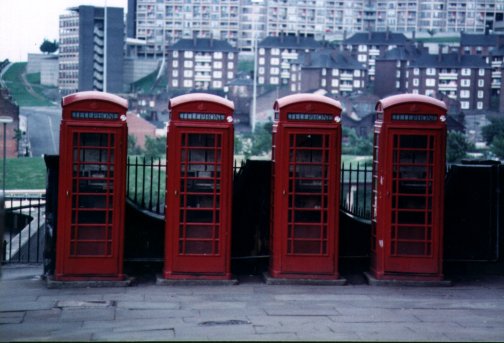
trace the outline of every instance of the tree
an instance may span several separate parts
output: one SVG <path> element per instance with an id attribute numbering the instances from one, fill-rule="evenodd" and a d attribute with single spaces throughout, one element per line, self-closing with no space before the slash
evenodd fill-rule
<path id="1" fill-rule="evenodd" d="M 272 138 L 271 136 L 273 123 L 270 121 L 263 124 L 258 124 L 255 129 L 253 135 L 252 141 L 251 154 L 257 156 L 267 154 L 271 152 L 272 142 Z"/>
<path id="2" fill-rule="evenodd" d="M 153 137 L 146 136 L 145 149 L 145 158 L 149 159 L 152 158 L 160 158 L 166 155 L 166 137 L 157 137 L 151 138 Z"/>
<path id="3" fill-rule="evenodd" d="M 356 129 L 343 127 L 343 131 L 342 134 L 344 139 L 344 143 L 342 149 L 344 154 L 357 155 L 372 155 L 372 151 L 373 145 L 371 136 L 367 136 L 363 137 L 358 135 L 355 130 Z"/>
<path id="4" fill-rule="evenodd" d="M 58 48 L 59 46 L 56 40 L 53 40 L 52 42 L 46 39 L 45 38 L 43 42 L 40 46 L 40 51 L 44 53 L 50 54 L 55 52 Z"/>
<path id="5" fill-rule="evenodd" d="M 466 157 L 467 151 L 474 147 L 474 146 L 468 141 L 463 133 L 456 131 L 449 131 L 447 137 L 447 141 L 446 156 L 447 162 L 452 163 L 457 162 Z"/>
<path id="6" fill-rule="evenodd" d="M 495 155 L 501 159 L 504 159 L 504 118 L 500 118 L 492 117 L 494 118 L 489 118 L 490 124 L 482 128 L 482 133 L 483 137 L 489 146 L 491 150 Z"/>
<path id="7" fill-rule="evenodd" d="M 128 155 L 138 155 L 142 154 L 142 150 L 137 144 L 137 140 L 135 136 L 131 134 L 128 134 Z"/>

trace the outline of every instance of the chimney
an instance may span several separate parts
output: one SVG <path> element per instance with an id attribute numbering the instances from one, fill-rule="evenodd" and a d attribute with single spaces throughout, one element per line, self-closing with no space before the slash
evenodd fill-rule
<path id="1" fill-rule="evenodd" d="M 307 49 L 304 54 L 304 59 L 303 64 L 307 66 L 311 65 L 311 52 Z"/>

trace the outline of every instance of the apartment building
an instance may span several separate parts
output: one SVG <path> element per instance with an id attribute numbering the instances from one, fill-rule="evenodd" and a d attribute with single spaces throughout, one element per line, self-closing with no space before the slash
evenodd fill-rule
<path id="1" fill-rule="evenodd" d="M 297 35 L 296 36 L 282 34 L 277 37 L 267 37 L 258 43 L 257 72 L 257 83 L 260 85 L 287 85 L 289 82 L 291 64 L 298 59 L 299 53 L 311 52 L 321 47 L 321 43 L 317 41 L 312 37 Z"/>
<path id="2" fill-rule="evenodd" d="M 107 21 L 105 25 L 104 16 L 105 12 L 104 8 L 89 6 L 80 6 L 69 9 L 69 13 L 60 16 L 59 21 L 60 28 L 59 63 L 58 86 L 62 95 L 66 95 L 78 91 L 95 90 L 113 92 L 123 92 L 123 54 L 124 32 L 123 8 L 107 7 Z M 105 59 L 105 50 L 107 50 L 107 56 Z"/>
<path id="3" fill-rule="evenodd" d="M 192 39 L 182 39 L 168 48 L 167 59 L 168 87 L 173 88 L 182 88 L 206 90 L 211 88 L 214 89 L 223 89 L 226 84 L 235 77 L 237 69 L 238 57 L 238 50 L 230 45 L 227 41 L 208 38 L 194 38 Z"/>
<path id="4" fill-rule="evenodd" d="M 383 55 L 376 58 L 375 73 L 375 80 L 374 82 L 376 86 L 374 92 L 378 97 L 383 98 L 390 95 L 408 92 L 407 91 L 407 71 L 410 61 L 417 59 L 423 54 L 427 54 L 429 50 L 421 45 L 417 46 L 412 44 L 405 46 L 399 47 L 386 51 Z"/>
<path id="5" fill-rule="evenodd" d="M 324 48 L 314 51 L 303 53 L 296 62 L 292 64 L 289 88 L 291 92 L 310 92 L 322 89 L 331 94 L 338 95 L 347 95 L 359 90 L 363 90 L 366 86 L 367 73 L 365 67 L 346 52 L 342 52 L 338 49 L 333 49 Z"/>
<path id="6" fill-rule="evenodd" d="M 401 33 L 394 33 L 389 31 L 381 32 L 371 32 L 356 33 L 348 38 L 343 40 L 342 45 L 345 50 L 350 52 L 352 56 L 365 66 L 368 71 L 368 76 L 370 80 L 374 80 L 376 59 L 380 56 L 384 55 L 386 51 L 399 47 L 405 47 L 411 45 L 411 41 L 407 39 L 405 35 Z"/>
<path id="7" fill-rule="evenodd" d="M 374 5 L 376 16 L 375 29 L 378 31 L 390 30 L 400 32 L 458 32 L 462 31 L 469 32 L 485 32 L 489 30 L 493 30 L 503 23 L 504 1 L 499 0 L 399 0 L 376 0 Z"/>
<path id="8" fill-rule="evenodd" d="M 490 107 L 490 99 L 491 67 L 480 56 L 466 55 L 458 53 L 449 53 L 433 55 L 424 54 L 410 61 L 406 74 L 407 78 L 406 88 L 408 92 L 433 96 L 442 95 L 459 102 L 462 111 L 467 110 L 488 110 Z"/>
<path id="9" fill-rule="evenodd" d="M 289 35 L 301 34 L 329 40 L 340 39 L 344 32 L 351 33 L 366 31 L 421 32 L 428 33 L 457 32 L 467 32 L 482 33 L 504 28 L 504 0 L 316 0 L 128 0 L 128 37 L 137 38 L 145 41 L 146 45 L 140 49 L 145 57 L 163 57 L 163 48 L 174 43 L 179 39 L 190 38 L 195 34 L 200 38 L 209 38 L 211 34 L 216 39 L 228 40 L 232 46 L 237 47 L 242 51 L 252 51 L 254 35 L 261 39 L 268 36 L 278 36 L 283 33 Z"/>

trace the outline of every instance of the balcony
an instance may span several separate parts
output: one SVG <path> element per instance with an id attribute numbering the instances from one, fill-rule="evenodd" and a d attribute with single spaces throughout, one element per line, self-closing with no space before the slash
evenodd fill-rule
<path id="1" fill-rule="evenodd" d="M 455 82 L 450 82 L 448 83 L 439 83 L 438 85 L 438 89 L 441 91 L 456 91 L 458 87 L 458 84 Z"/>
<path id="2" fill-rule="evenodd" d="M 197 65 L 194 67 L 194 71 L 197 72 L 210 72 L 212 71 L 212 67 L 209 65 Z"/>
<path id="3" fill-rule="evenodd" d="M 207 82 L 211 81 L 211 77 L 210 75 L 200 74 L 196 74 L 194 78 L 194 79 L 196 82 L 200 81 L 202 82 L 209 81 Z"/>
<path id="4" fill-rule="evenodd" d="M 340 76 L 340 80 L 353 80 L 353 74 L 351 73 L 341 73 Z"/>
<path id="5" fill-rule="evenodd" d="M 369 56 L 379 56 L 380 54 L 380 53 L 379 49 L 369 49 Z"/>
<path id="6" fill-rule="evenodd" d="M 444 73 L 440 72 L 439 75 L 439 80 L 457 80 L 458 78 L 458 73 L 450 72 L 446 72 Z"/>
<path id="7" fill-rule="evenodd" d="M 212 61 L 212 57 L 209 55 L 196 55 L 194 59 L 196 63 L 200 62 L 201 63 L 210 63 Z"/>

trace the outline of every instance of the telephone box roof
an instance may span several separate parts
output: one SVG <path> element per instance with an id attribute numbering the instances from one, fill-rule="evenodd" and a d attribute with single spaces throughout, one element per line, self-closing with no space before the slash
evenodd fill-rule
<path id="1" fill-rule="evenodd" d="M 447 107 L 445 103 L 437 99 L 428 96 L 417 94 L 398 94 L 400 95 L 395 95 L 387 97 L 379 101 L 376 106 L 377 110 L 381 104 L 381 109 L 384 110 L 390 107 L 400 104 L 418 102 L 435 106 L 447 111 Z"/>
<path id="2" fill-rule="evenodd" d="M 274 105 L 274 109 L 276 110 L 294 103 L 303 102 L 314 102 L 312 101 L 324 103 L 329 105 L 337 107 L 340 109 L 342 108 L 340 102 L 331 98 L 324 96 L 315 94 L 303 93 L 298 94 L 294 94 L 290 95 L 277 99 Z"/>
<path id="3" fill-rule="evenodd" d="M 202 101 L 211 102 L 217 103 L 230 108 L 230 109 L 234 110 L 234 104 L 233 102 L 216 95 L 204 93 L 192 93 L 178 96 L 169 100 L 169 106 L 168 104 L 169 109 L 182 104 L 190 102 Z"/>
<path id="4" fill-rule="evenodd" d="M 62 98 L 61 103 L 63 107 L 77 102 L 88 100 L 98 100 L 110 102 L 114 103 L 126 109 L 128 108 L 128 101 L 125 99 L 116 95 L 110 93 L 106 93 L 97 91 L 83 91 L 68 95 Z"/>

